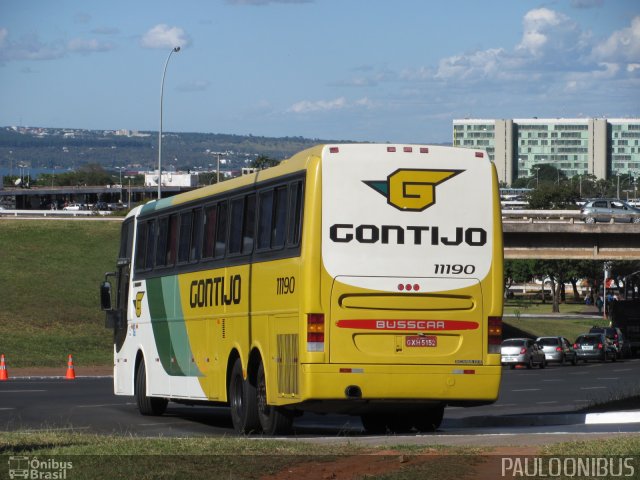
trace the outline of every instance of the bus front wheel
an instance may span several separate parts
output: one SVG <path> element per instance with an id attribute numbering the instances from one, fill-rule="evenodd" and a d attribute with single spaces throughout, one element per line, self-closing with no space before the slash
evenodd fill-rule
<path id="1" fill-rule="evenodd" d="M 246 434 L 254 432 L 258 430 L 260 425 L 258 418 L 256 391 L 256 387 L 250 382 L 249 378 L 244 380 L 241 360 L 238 358 L 235 362 L 232 371 L 229 384 L 229 399 L 232 421 L 235 431 L 241 434 Z"/>
<path id="2" fill-rule="evenodd" d="M 258 413 L 260 424 L 264 433 L 268 435 L 286 434 L 292 430 L 293 418 L 291 414 L 280 407 L 272 406 L 267 403 L 266 382 L 264 367 L 262 363 L 260 363 L 257 374 L 257 391 Z"/>
<path id="3" fill-rule="evenodd" d="M 147 416 L 158 416 L 163 414 L 167 407 L 168 401 L 166 398 L 152 397 L 147 396 L 146 390 L 146 370 L 144 360 L 141 360 L 138 366 L 135 385 L 135 397 L 138 408 L 141 414 Z"/>

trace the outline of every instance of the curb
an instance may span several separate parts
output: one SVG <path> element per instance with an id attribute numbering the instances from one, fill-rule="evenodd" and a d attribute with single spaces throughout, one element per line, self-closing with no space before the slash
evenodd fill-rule
<path id="1" fill-rule="evenodd" d="M 542 426 L 554 426 L 588 424 L 621 424 L 640 423 L 640 410 L 616 412 L 618 411 L 599 413 L 571 413 L 549 414 L 526 414 L 503 416 L 485 416 L 469 417 L 457 419 L 446 419 L 446 414 L 443 424 L 447 426 L 459 428 L 464 427 L 470 428 L 489 427 L 519 427 Z"/>

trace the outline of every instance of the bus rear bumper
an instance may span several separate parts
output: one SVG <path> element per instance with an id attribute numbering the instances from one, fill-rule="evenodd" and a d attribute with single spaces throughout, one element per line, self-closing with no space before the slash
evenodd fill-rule
<path id="1" fill-rule="evenodd" d="M 302 377 L 300 384 L 302 388 L 300 401 L 348 401 L 357 403 L 392 404 L 400 405 L 414 403 L 432 404 L 475 405 L 495 402 L 498 396 L 501 374 L 501 366 L 440 365 L 414 366 L 382 365 L 326 365 L 304 364 L 301 369 Z"/>

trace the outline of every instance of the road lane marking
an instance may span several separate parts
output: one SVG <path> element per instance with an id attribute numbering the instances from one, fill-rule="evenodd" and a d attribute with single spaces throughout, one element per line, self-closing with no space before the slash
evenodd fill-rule
<path id="1" fill-rule="evenodd" d="M 508 407 L 517 406 L 517 404 L 513 403 L 510 403 L 506 404 L 494 404 L 490 406 L 495 407 L 499 407 L 497 408 Z"/>
<path id="2" fill-rule="evenodd" d="M 633 371 L 636 369 L 627 368 L 625 369 L 618 369 L 612 370 L 615 372 L 620 372 Z"/>
<path id="3" fill-rule="evenodd" d="M 606 389 L 609 387 L 603 386 L 595 386 L 591 387 L 580 387 L 581 390 L 585 390 L 600 389 Z"/>
<path id="4" fill-rule="evenodd" d="M 28 389 L 26 390 L 0 390 L 0 392 L 5 393 L 22 393 L 41 392 L 47 392 L 47 390 L 43 389 Z"/>
<path id="5" fill-rule="evenodd" d="M 545 379 L 547 380 L 543 380 L 543 382 L 562 382 L 565 380 L 561 379 Z"/>
<path id="6" fill-rule="evenodd" d="M 616 381 L 621 379 L 618 377 L 598 377 L 597 380 L 612 380 Z"/>
<path id="7" fill-rule="evenodd" d="M 515 392 L 526 392 L 535 391 L 539 391 L 542 389 L 536 388 L 530 388 L 528 389 L 515 389 L 510 391 Z"/>
<path id="8" fill-rule="evenodd" d="M 0 407 L 0 410 L 15 410 L 15 408 L 13 407 Z"/>
<path id="9" fill-rule="evenodd" d="M 555 404 L 559 402 L 556 401 L 546 401 L 542 402 L 536 402 L 536 404 Z"/>

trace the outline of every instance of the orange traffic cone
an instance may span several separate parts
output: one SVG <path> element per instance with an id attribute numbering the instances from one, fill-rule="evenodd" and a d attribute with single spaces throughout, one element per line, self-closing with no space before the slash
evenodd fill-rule
<path id="1" fill-rule="evenodd" d="M 6 367 L 4 354 L 3 353 L 0 357 L 0 381 L 7 381 L 8 379 L 8 373 Z"/>
<path id="2" fill-rule="evenodd" d="M 75 374 L 72 356 L 70 353 L 68 356 L 68 365 L 65 377 L 65 379 L 70 380 L 76 379 L 75 378 Z"/>

